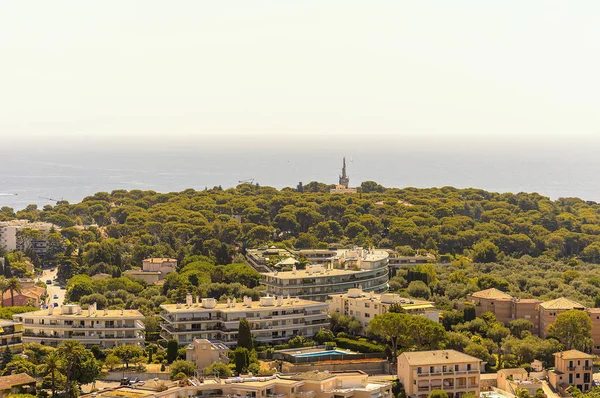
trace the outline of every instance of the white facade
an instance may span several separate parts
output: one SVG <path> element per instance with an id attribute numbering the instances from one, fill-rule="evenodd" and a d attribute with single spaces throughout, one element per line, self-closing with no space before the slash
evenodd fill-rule
<path id="1" fill-rule="evenodd" d="M 334 252 L 322 251 L 305 251 L 313 258 L 319 258 L 318 264 L 311 264 L 299 270 L 294 267 L 292 271 L 263 273 L 264 279 L 262 283 L 266 286 L 268 294 L 288 296 L 286 295 L 297 296 L 303 299 L 325 302 L 331 294 L 345 293 L 350 289 L 361 287 L 364 291 L 381 293 L 388 290 L 389 273 L 388 262 L 389 254 L 382 250 L 367 250 L 359 248 L 350 250 L 342 250 Z"/>
<path id="2" fill-rule="evenodd" d="M 77 340 L 88 346 L 97 345 L 101 347 L 108 348 L 120 345 L 144 345 L 144 333 L 143 314 L 136 310 L 97 310 L 95 302 L 86 310 L 82 310 L 79 305 L 71 304 L 64 305 L 60 308 L 49 307 L 49 309 L 13 315 L 13 319 L 17 322 L 21 322 L 24 328 L 23 343 L 36 342 L 55 347 L 66 340 Z"/>
<path id="3" fill-rule="evenodd" d="M 429 301 L 405 298 L 393 293 L 375 294 L 372 292 L 365 292 L 359 288 L 348 290 L 348 293 L 335 295 L 331 295 L 330 311 L 339 313 L 356 318 L 364 328 L 368 327 L 369 323 L 375 316 L 384 314 L 388 311 L 391 305 L 398 304 L 409 314 L 422 316 L 439 323 L 440 311 L 436 309 L 433 303 Z"/>
<path id="4" fill-rule="evenodd" d="M 328 327 L 328 305 L 325 303 L 302 300 L 297 298 L 271 297 L 263 297 L 257 302 L 248 297 L 244 297 L 243 301 L 230 300 L 226 303 L 217 303 L 216 299 L 210 298 L 193 301 L 192 295 L 187 295 L 186 304 L 164 304 L 160 306 L 163 311 L 161 315 L 164 321 L 162 328 L 161 336 L 166 339 L 176 339 L 180 345 L 192 343 L 195 338 L 219 341 L 230 347 L 237 343 L 239 320 L 244 318 L 248 320 L 253 338 L 259 343 L 269 344 L 284 342 L 297 335 L 311 337 L 324 327 Z"/>
<path id="5" fill-rule="evenodd" d="M 21 230 L 26 228 L 40 231 L 43 236 L 41 239 L 29 242 L 32 248 L 39 254 L 45 253 L 47 246 L 47 241 L 45 237 L 45 234 L 54 228 L 58 230 L 60 228 L 50 223 L 42 222 L 31 222 L 28 220 L 13 220 L 0 222 L 0 248 L 1 248 L 7 251 L 18 250 L 24 251 L 25 248 L 20 247 L 17 237 L 17 233 Z"/>

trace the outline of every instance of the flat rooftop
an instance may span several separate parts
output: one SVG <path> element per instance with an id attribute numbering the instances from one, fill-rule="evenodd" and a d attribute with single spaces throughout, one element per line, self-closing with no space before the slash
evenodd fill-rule
<path id="1" fill-rule="evenodd" d="M 216 311 L 232 312 L 240 312 L 256 310 L 262 310 L 288 308 L 292 308 L 314 306 L 320 306 L 327 307 L 328 303 L 314 301 L 302 299 L 292 298 L 290 304 L 287 298 L 284 298 L 281 306 L 277 305 L 277 301 L 275 298 L 275 305 L 261 305 L 259 301 L 252 301 L 251 306 L 247 306 L 240 300 L 238 301 L 230 307 L 225 303 L 217 303 L 214 308 L 206 308 L 200 303 L 194 303 L 190 306 L 183 304 L 163 304 L 159 307 L 171 313 L 184 312 Z"/>
<path id="2" fill-rule="evenodd" d="M 311 271 L 310 273 L 305 269 L 295 271 L 274 272 L 262 273 L 264 276 L 277 278 L 286 280 L 289 279 L 318 278 L 323 278 L 333 276 L 340 276 L 358 274 L 365 272 L 373 271 L 379 268 L 373 269 L 363 269 L 359 270 L 345 269 L 330 269 L 323 272 L 319 272 Z M 302 285 L 298 285 L 298 287 L 302 287 Z"/>
<path id="3" fill-rule="evenodd" d="M 453 350 L 435 350 L 431 351 L 404 352 L 399 357 L 405 357 L 407 361 L 410 365 L 429 365 L 442 364 L 459 363 L 476 362 L 480 364 L 481 360 L 475 357 Z"/>
<path id="4" fill-rule="evenodd" d="M 398 303 L 404 308 L 435 308 L 434 303 L 429 301 L 410 298 L 401 297 L 396 294 L 392 293 L 387 293 L 387 295 L 396 295 L 395 299 L 400 300 L 392 303 Z M 374 302 L 381 303 L 382 294 L 373 294 L 372 299 L 369 292 L 363 292 L 360 297 L 351 297 L 348 293 L 340 294 L 333 294 L 329 297 L 338 297 L 351 299 L 355 300 L 359 302 Z M 393 304 L 391 303 L 385 302 L 382 304 Z"/>
<path id="5" fill-rule="evenodd" d="M 51 315 L 48 309 L 16 314 L 17 316 L 32 317 L 56 317 L 77 319 L 92 318 L 102 319 L 116 318 L 116 319 L 123 318 L 144 319 L 144 315 L 137 310 L 106 310 L 106 314 L 104 310 L 98 310 L 90 315 L 89 310 L 81 310 L 81 314 L 63 314 L 62 309 L 58 307 L 56 307 Z"/>

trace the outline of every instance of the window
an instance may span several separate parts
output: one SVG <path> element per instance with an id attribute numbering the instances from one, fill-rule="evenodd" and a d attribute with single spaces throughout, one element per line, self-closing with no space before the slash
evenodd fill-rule
<path id="1" fill-rule="evenodd" d="M 454 365 L 454 369 L 455 371 L 459 371 L 459 365 Z"/>
<path id="2" fill-rule="evenodd" d="M 430 373 L 434 373 L 434 366 L 430 366 L 429 371 Z"/>
<path id="3" fill-rule="evenodd" d="M 447 367 L 445 364 L 442 368 L 442 372 L 447 372 Z"/>
<path id="4" fill-rule="evenodd" d="M 581 362 L 579 359 L 577 362 L 578 367 L 580 365 L 581 363 Z"/>
<path id="5" fill-rule="evenodd" d="M 370 314 L 369 313 L 365 313 L 365 317 L 368 318 L 370 318 Z"/>
<path id="6" fill-rule="evenodd" d="M 572 384 L 573 382 L 573 374 L 569 374 L 569 384 Z"/>
<path id="7" fill-rule="evenodd" d="M 467 371 L 470 371 L 471 369 L 471 364 L 467 364 Z"/>
<path id="8" fill-rule="evenodd" d="M 423 368 L 419 367 L 417 369 L 417 374 L 421 374 L 422 373 L 422 369 Z"/>
<path id="9" fill-rule="evenodd" d="M 569 368 L 573 368 L 573 361 L 569 361 Z"/>
<path id="10" fill-rule="evenodd" d="M 370 308 L 370 303 L 365 303 L 365 308 Z"/>
<path id="11" fill-rule="evenodd" d="M 576 375 L 576 378 L 580 378 L 580 374 L 578 372 Z"/>

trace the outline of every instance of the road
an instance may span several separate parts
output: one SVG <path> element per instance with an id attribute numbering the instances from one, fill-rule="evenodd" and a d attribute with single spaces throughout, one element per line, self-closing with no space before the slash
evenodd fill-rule
<path id="1" fill-rule="evenodd" d="M 52 281 L 52 285 L 46 285 L 49 298 L 48 299 L 48 303 L 52 304 L 57 302 L 59 307 L 63 304 L 65 296 L 66 290 L 62 288 L 56 284 L 56 280 L 57 268 L 52 271 L 49 269 L 44 269 L 39 279 L 44 283 L 48 280 Z M 53 299 L 54 295 L 58 295 L 58 299 Z"/>

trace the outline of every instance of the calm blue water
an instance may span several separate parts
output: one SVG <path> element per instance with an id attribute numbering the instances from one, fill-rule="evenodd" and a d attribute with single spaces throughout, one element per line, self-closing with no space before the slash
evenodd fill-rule
<path id="1" fill-rule="evenodd" d="M 59 199 L 77 202 L 96 192 L 120 189 L 147 189 L 162 192 L 182 191 L 187 188 L 201 189 L 221 185 L 225 188 L 237 185 L 240 180 L 252 179 L 260 184 L 281 188 L 315 180 L 328 183 L 337 183 L 342 157 L 347 156 L 351 186 L 366 180 L 374 180 L 388 187 L 440 187 L 444 186 L 473 187 L 499 192 L 536 192 L 553 198 L 576 196 L 588 200 L 600 201 L 600 185 L 598 181 L 600 142 L 538 142 L 520 143 L 514 138 L 488 144 L 466 140 L 455 142 L 393 140 L 367 136 L 364 142 L 320 139 L 294 142 L 283 139 L 272 142 L 261 141 L 250 144 L 221 142 L 217 144 L 194 142 L 175 148 L 140 149 L 140 143 L 92 145 L 80 142 L 52 149 L 41 144 L 23 148 L 8 148 L 0 146 L 0 205 L 20 209 L 32 203 L 43 205 Z"/>
<path id="2" fill-rule="evenodd" d="M 325 350 L 327 351 L 309 352 L 311 353 L 297 354 L 293 355 L 293 356 L 298 358 L 311 357 L 332 356 L 336 356 L 347 355 L 347 353 L 343 351 L 335 350 Z"/>

